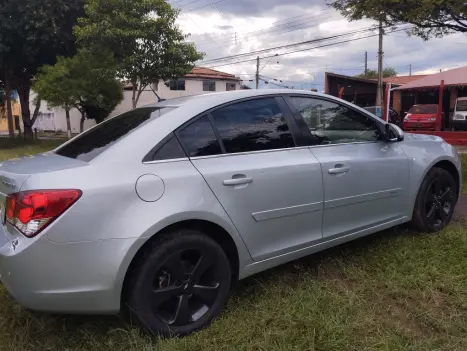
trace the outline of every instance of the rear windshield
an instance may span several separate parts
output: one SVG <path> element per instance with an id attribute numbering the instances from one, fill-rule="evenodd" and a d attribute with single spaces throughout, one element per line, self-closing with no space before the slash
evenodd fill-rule
<path id="1" fill-rule="evenodd" d="M 438 109 L 438 105 L 415 105 L 411 107 L 408 112 L 414 114 L 436 114 Z"/>
<path id="2" fill-rule="evenodd" d="M 68 144 L 58 148 L 55 152 L 59 155 L 88 162 L 97 156 L 124 137 L 133 130 L 137 128 L 150 119 L 156 118 L 174 109 L 173 107 L 148 107 L 133 110 L 107 120 L 80 135 Z"/>
<path id="3" fill-rule="evenodd" d="M 467 111 L 467 100 L 459 100 L 457 103 L 456 107 L 456 111 Z"/>

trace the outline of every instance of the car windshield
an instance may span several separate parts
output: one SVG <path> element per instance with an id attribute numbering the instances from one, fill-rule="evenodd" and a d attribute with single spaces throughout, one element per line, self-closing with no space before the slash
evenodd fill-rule
<path id="1" fill-rule="evenodd" d="M 456 107 L 456 111 L 467 111 L 467 100 L 459 100 L 457 103 Z"/>
<path id="2" fill-rule="evenodd" d="M 438 109 L 438 105 L 414 105 L 409 109 L 408 113 L 415 114 L 436 114 Z"/>
<path id="3" fill-rule="evenodd" d="M 150 120 L 158 117 L 174 109 L 174 107 L 147 107 L 136 109 L 106 120 L 75 138 L 70 142 L 58 148 L 55 153 L 59 155 L 88 162 L 97 156 L 131 132 L 145 123 Z"/>

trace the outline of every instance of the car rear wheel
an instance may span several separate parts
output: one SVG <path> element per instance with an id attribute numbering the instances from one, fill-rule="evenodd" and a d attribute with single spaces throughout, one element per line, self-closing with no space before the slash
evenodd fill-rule
<path id="1" fill-rule="evenodd" d="M 417 230 L 424 232 L 433 232 L 441 230 L 450 222 L 453 214 L 457 199 L 457 185 L 452 175 L 444 169 L 435 167 L 428 172 L 420 188 L 415 205 L 411 225 Z"/>
<path id="2" fill-rule="evenodd" d="M 229 295 L 232 275 L 229 261 L 224 251 L 215 241 L 199 232 L 192 230 L 179 230 L 169 235 L 165 235 L 153 243 L 132 273 L 129 289 L 128 307 L 130 311 L 147 331 L 153 334 L 164 336 L 185 336 L 210 324 L 213 319 L 219 315 Z"/>

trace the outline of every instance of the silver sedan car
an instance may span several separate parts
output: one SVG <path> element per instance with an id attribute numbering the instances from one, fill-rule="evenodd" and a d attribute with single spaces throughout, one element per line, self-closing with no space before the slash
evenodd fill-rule
<path id="1" fill-rule="evenodd" d="M 208 325 L 221 311 L 235 281 L 278 265 L 357 238 L 407 222 L 423 232 L 436 232 L 449 224 L 458 198 L 461 175 L 461 164 L 456 150 L 439 137 L 405 134 L 396 126 L 385 123 L 363 109 L 331 96 L 303 91 L 279 90 L 245 90 L 173 99 L 133 110 L 103 122 L 48 153 L 4 162 L 0 167 L 0 275 L 4 286 L 19 303 L 30 309 L 58 313 L 112 314 L 126 308 L 152 333 L 163 335 L 185 335 Z"/>

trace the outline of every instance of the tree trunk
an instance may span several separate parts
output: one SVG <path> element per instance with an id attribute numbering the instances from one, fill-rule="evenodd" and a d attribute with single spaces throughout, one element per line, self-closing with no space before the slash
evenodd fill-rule
<path id="1" fill-rule="evenodd" d="M 71 129 L 70 114 L 69 109 L 66 109 L 66 115 L 67 129 L 67 133 L 68 139 L 71 139 Z"/>
<path id="2" fill-rule="evenodd" d="M 82 111 L 82 115 L 80 121 L 80 132 L 81 134 L 84 130 L 85 115 Z"/>
<path id="3" fill-rule="evenodd" d="M 132 108 L 135 109 L 136 109 L 137 105 L 136 93 L 137 91 L 137 84 L 135 83 L 133 83 L 132 94 Z"/>
<path id="4" fill-rule="evenodd" d="M 5 95 L 7 107 L 7 119 L 9 135 L 11 138 L 15 138 L 15 133 L 13 119 L 12 110 L 11 97 L 12 93 L 10 83 L 8 79 L 8 77 L 5 82 Z"/>
<path id="5" fill-rule="evenodd" d="M 33 139 L 32 123 L 30 114 L 29 101 L 30 92 L 31 86 L 31 81 L 25 81 L 18 85 L 18 89 L 17 89 L 20 101 L 22 117 L 24 129 L 24 139 Z"/>
<path id="6" fill-rule="evenodd" d="M 35 125 L 34 124 L 38 116 L 39 111 L 41 104 L 41 100 L 39 96 L 37 96 L 36 98 L 35 105 L 36 103 L 35 109 L 33 113 L 32 119 L 31 121 L 31 125 Z"/>

